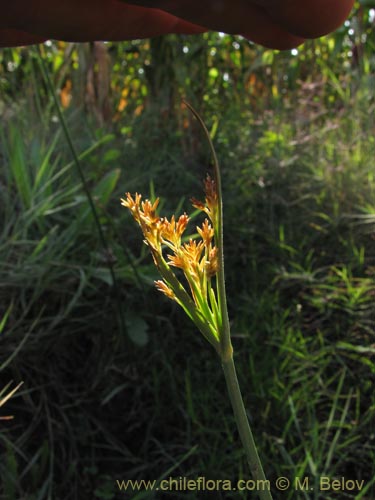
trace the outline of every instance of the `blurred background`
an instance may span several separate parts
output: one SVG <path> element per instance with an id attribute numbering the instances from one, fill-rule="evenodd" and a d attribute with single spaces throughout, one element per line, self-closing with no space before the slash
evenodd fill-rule
<path id="1" fill-rule="evenodd" d="M 274 499 L 375 499 L 375 396 L 375 176 L 375 3 L 371 0 L 357 3 L 350 20 L 334 34 L 286 52 L 266 50 L 240 37 L 212 33 L 196 36 L 175 35 L 120 43 L 77 44 L 49 41 L 38 48 L 0 49 L 0 388 L 23 381 L 23 386 L 0 410 L 0 416 L 14 415 L 13 420 L 0 420 L 0 498 L 8 500 L 71 499 L 88 500 L 125 498 L 115 480 L 172 477 L 231 479 L 250 476 L 238 437 L 218 358 L 177 305 L 156 291 L 152 283 L 158 276 L 138 228 L 119 201 L 126 191 L 140 192 L 146 197 L 161 196 L 161 214 L 192 212 L 190 197 L 202 198 L 202 180 L 210 169 L 209 147 L 201 130 L 181 101 L 187 99 L 203 117 L 212 135 L 222 169 L 224 192 L 224 229 L 227 287 L 235 357 L 246 406 L 266 472 L 272 481 L 278 476 L 309 476 L 313 487 L 321 476 L 365 480 L 362 491 L 275 492 Z M 207 492 L 133 492 L 127 498 L 206 498 Z M 69 148 L 48 81 L 55 90 L 80 167 Z M 215 492 L 214 498 L 250 498 L 244 492 Z"/>

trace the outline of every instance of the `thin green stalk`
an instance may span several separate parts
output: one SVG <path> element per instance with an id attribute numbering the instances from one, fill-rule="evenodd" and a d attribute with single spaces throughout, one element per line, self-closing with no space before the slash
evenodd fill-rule
<path id="1" fill-rule="evenodd" d="M 53 100 L 65 138 L 72 155 L 75 166 L 81 181 L 82 186 L 88 201 L 98 232 L 99 238 L 106 255 L 110 255 L 111 253 L 103 232 L 102 228 L 96 208 L 77 154 L 67 125 L 58 101 L 57 96 L 39 46 L 38 47 L 36 52 L 41 71 Z M 113 287 L 115 294 L 118 313 L 120 324 L 120 330 L 124 335 L 127 331 L 122 307 L 121 304 L 119 289 L 113 265 L 109 258 L 107 262 L 112 281 Z"/>
<path id="2" fill-rule="evenodd" d="M 225 286 L 223 239 L 223 212 L 222 193 L 220 169 L 216 153 L 209 133 L 201 117 L 190 104 L 184 101 L 187 106 L 197 119 L 203 129 L 209 143 L 214 163 L 215 180 L 218 199 L 218 219 L 215 237 L 218 249 L 219 265 L 217 276 L 218 306 L 221 313 L 221 328 L 219 333 L 220 343 L 220 356 L 230 398 L 237 426 L 253 478 L 256 483 L 258 495 L 261 500 L 272 500 L 272 496 L 270 490 L 270 483 L 266 479 L 246 413 L 237 377 L 233 356 L 233 350 L 231 342 L 230 326 L 227 305 Z"/>
<path id="3" fill-rule="evenodd" d="M 188 102 L 184 101 L 185 104 L 194 115 L 200 124 L 205 134 L 209 144 L 214 163 L 214 170 L 215 182 L 217 190 L 218 200 L 218 219 L 215 237 L 218 250 L 218 256 L 219 264 L 217 276 L 218 302 L 219 309 L 222 313 L 222 331 L 220 332 L 221 354 L 222 359 L 226 358 L 231 359 L 233 352 L 230 336 L 230 328 L 226 297 L 224 265 L 223 242 L 223 212 L 222 193 L 220 169 L 215 149 L 212 142 L 210 135 L 204 122 L 200 116 Z"/>
<path id="4" fill-rule="evenodd" d="M 266 479 L 253 436 L 244 406 L 242 397 L 237 377 L 233 356 L 229 357 L 231 358 L 221 361 L 234 414 L 241 441 L 245 450 L 252 477 L 256 484 L 258 496 L 262 500 L 272 500 L 272 496 L 270 490 L 270 482 Z"/>

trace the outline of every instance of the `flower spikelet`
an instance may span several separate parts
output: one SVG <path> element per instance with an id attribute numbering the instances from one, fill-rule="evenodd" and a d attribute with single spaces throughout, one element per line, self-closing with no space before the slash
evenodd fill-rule
<path id="1" fill-rule="evenodd" d="M 140 194 L 136 193 L 134 199 L 129 192 L 128 192 L 125 199 L 121 199 L 121 204 L 129 209 L 132 215 L 137 222 L 139 222 L 139 207 L 141 200 L 142 196 Z"/>
<path id="2" fill-rule="evenodd" d="M 217 226 L 218 208 L 219 210 L 218 201 L 218 195 L 215 182 L 208 174 L 204 182 L 205 199 L 205 203 L 200 201 L 195 198 L 192 198 L 191 201 L 194 207 L 205 212 L 208 216 L 212 223 L 215 228 Z"/>
<path id="3" fill-rule="evenodd" d="M 180 252 L 176 255 L 168 255 L 169 260 L 168 264 L 186 271 L 189 269 L 190 265 L 189 261 L 186 259 L 186 255 L 182 252 Z"/>
<path id="4" fill-rule="evenodd" d="M 156 210 L 160 200 L 157 198 L 153 204 L 148 200 L 148 199 L 143 202 L 142 203 L 142 210 L 141 214 L 143 219 L 150 225 L 152 225 L 157 223 L 161 220 L 160 219 L 156 214 Z"/>
<path id="5" fill-rule="evenodd" d="M 208 219 L 205 219 L 204 223 L 203 223 L 201 228 L 197 226 L 197 230 L 203 241 L 206 247 L 209 248 L 212 240 L 214 236 L 214 231 L 212 227 L 209 223 Z"/>
<path id="6" fill-rule="evenodd" d="M 161 219 L 161 235 L 164 243 L 166 243 L 169 247 L 168 242 L 172 244 L 172 248 L 176 248 L 180 246 L 181 242 L 181 238 L 186 228 L 189 221 L 189 217 L 185 214 L 182 214 L 176 223 L 175 218 L 173 214 L 170 221 L 166 218 Z"/>
<path id="7" fill-rule="evenodd" d="M 213 247 L 210 251 L 209 254 L 209 258 L 207 262 L 206 260 L 205 267 L 206 272 L 208 278 L 212 278 L 217 273 L 218 269 L 218 254 L 217 247 Z"/>
<path id="8" fill-rule="evenodd" d="M 219 210 L 218 196 L 214 180 L 207 176 L 204 182 L 205 194 L 205 203 L 192 199 L 193 205 L 206 213 L 208 217 L 201 225 L 196 227 L 199 237 L 192 238 L 184 242 L 183 237 L 189 222 L 189 216 L 185 213 L 176 218 L 173 214 L 170 219 L 158 216 L 157 211 L 159 203 L 159 197 L 153 203 L 147 199 L 142 202 L 142 196 L 137 193 L 133 196 L 129 193 L 121 201 L 123 206 L 129 209 L 133 217 L 141 227 L 146 243 L 150 248 L 154 261 L 163 279 L 155 281 L 156 288 L 181 306 L 207 338 L 215 344 L 218 340 L 217 326 L 221 322 L 214 290 L 217 286 L 217 280 L 213 280 L 218 271 L 219 264 L 218 250 L 215 244 Z M 178 274 L 174 274 L 173 268 L 177 268 L 184 278 L 181 282 Z"/>
<path id="9" fill-rule="evenodd" d="M 155 283 L 157 289 L 163 293 L 169 298 L 173 300 L 176 300 L 176 297 L 173 291 L 164 281 L 160 280 L 157 280 L 153 283 Z"/>
<path id="10" fill-rule="evenodd" d="M 155 213 L 160 201 L 158 197 L 153 204 L 147 199 L 143 202 L 140 194 L 136 193 L 134 199 L 130 193 L 126 193 L 126 198 L 121 200 L 122 205 L 129 209 L 134 219 L 137 221 L 141 228 L 144 235 L 146 244 L 150 246 L 153 251 L 154 261 L 155 259 L 154 251 L 159 252 L 161 251 L 161 218 Z"/>

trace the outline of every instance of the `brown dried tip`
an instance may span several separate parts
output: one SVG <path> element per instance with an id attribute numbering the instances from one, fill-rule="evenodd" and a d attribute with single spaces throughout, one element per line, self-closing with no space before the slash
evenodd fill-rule
<path id="1" fill-rule="evenodd" d="M 207 198 L 214 200 L 216 199 L 217 201 L 217 193 L 216 184 L 214 180 L 208 175 L 207 176 L 204 182 L 204 190 Z"/>
<path id="2" fill-rule="evenodd" d="M 193 206 L 198 209 L 204 211 L 205 209 L 206 208 L 204 203 L 194 197 L 190 199 L 190 200 Z"/>

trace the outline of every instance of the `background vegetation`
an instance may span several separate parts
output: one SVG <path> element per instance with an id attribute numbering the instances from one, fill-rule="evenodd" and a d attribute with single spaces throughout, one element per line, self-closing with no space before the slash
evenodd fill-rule
<path id="1" fill-rule="evenodd" d="M 126 497 L 116 486 L 116 479 L 155 479 L 172 476 L 232 479 L 249 476 L 228 403 L 224 398 L 224 381 L 217 358 L 179 309 L 154 289 L 155 269 L 136 227 L 118 201 L 125 191 L 161 196 L 163 213 L 190 211 L 189 197 L 201 197 L 201 181 L 210 167 L 208 148 L 200 129 L 180 102 L 183 96 L 201 113 L 213 134 L 223 174 L 226 272 L 236 360 L 246 405 L 268 476 L 310 476 L 313 485 L 321 475 L 366 481 L 364 490 L 352 492 L 275 492 L 275 499 L 374 499 L 375 475 L 374 379 L 375 375 L 375 138 L 375 69 L 374 4 L 358 4 L 350 21 L 332 36 L 309 42 L 292 52 L 267 51 L 241 38 L 214 33 L 197 36 L 174 36 L 123 43 L 72 44 L 48 42 L 41 47 L 0 50 L 0 343 L 0 387 L 23 380 L 25 384 L 1 411 L 16 418 L 0 423 L 0 485 L 2 499 L 113 499 Z M 78 168 L 67 142 L 48 84 L 48 76 L 56 90 L 82 171 Z M 155 498 L 206 498 L 206 493 L 172 492 Z M 216 498 L 247 498 L 242 492 L 216 493 Z M 130 494 L 130 498 L 153 498 L 144 491 Z M 90 191 L 96 216 L 86 196 Z"/>

